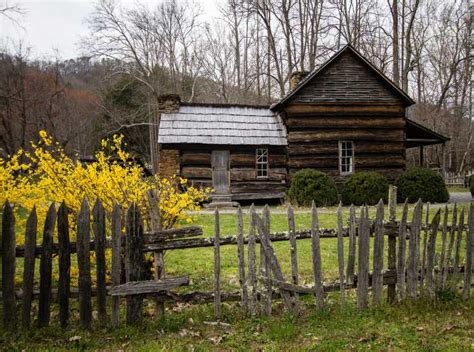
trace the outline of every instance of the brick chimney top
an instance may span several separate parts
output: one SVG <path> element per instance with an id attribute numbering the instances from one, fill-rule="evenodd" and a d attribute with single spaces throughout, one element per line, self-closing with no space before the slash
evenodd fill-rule
<path id="1" fill-rule="evenodd" d="M 311 72 L 307 71 L 295 71 L 297 72 L 293 72 L 290 77 L 290 89 L 291 91 L 295 89 L 298 84 Z"/>

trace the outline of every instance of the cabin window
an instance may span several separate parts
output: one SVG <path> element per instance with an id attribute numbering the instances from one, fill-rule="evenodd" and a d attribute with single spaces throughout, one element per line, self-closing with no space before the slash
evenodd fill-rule
<path id="1" fill-rule="evenodd" d="M 354 170 L 354 153 L 353 142 L 351 141 L 339 141 L 339 161 L 340 173 L 343 174 L 349 174 L 353 172 Z"/>
<path id="2" fill-rule="evenodd" d="M 268 176 L 268 149 L 261 148 L 257 148 L 259 149 L 256 149 L 256 164 L 257 178 L 267 178 Z"/>

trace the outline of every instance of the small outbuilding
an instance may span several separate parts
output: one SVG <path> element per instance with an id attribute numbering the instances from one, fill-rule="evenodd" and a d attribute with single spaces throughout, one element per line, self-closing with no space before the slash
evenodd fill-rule
<path id="1" fill-rule="evenodd" d="M 291 81 L 292 89 L 286 96 L 271 106 L 254 106 L 180 103 L 179 97 L 173 95 L 162 97 L 158 142 L 160 146 L 160 173 L 164 175 L 177 174 L 188 179 L 191 184 L 214 187 L 213 201 L 222 202 L 262 199 L 283 198 L 294 172 L 306 168 L 313 168 L 327 173 L 338 182 L 343 182 L 346 177 L 356 171 L 363 170 L 377 171 L 393 181 L 406 167 L 406 149 L 445 142 L 449 139 L 407 118 L 407 108 L 415 102 L 349 44 L 319 68 L 309 73 L 294 73 Z"/>

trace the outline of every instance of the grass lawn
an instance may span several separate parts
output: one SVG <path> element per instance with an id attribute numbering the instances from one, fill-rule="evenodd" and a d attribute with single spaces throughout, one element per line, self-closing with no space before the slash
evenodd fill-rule
<path id="1" fill-rule="evenodd" d="M 243 315 L 242 311 L 235 305 L 225 305 L 223 311 L 223 326 L 209 325 L 213 312 L 210 305 L 176 307 L 162 319 L 145 318 L 145 324 L 140 327 L 132 327 L 122 326 L 116 329 L 96 326 L 90 331 L 82 331 L 75 325 L 63 331 L 56 325 L 41 330 L 35 329 L 12 333 L 0 332 L 0 350 L 43 350 L 47 351 L 92 350 L 110 350 L 151 351 L 170 350 L 179 351 L 230 350 L 243 351 L 254 350 L 277 351 L 333 351 L 337 350 L 380 351 L 468 351 L 474 349 L 474 301 L 463 302 L 457 299 L 444 302 L 440 301 L 416 301 L 399 305 L 378 307 L 363 311 L 357 310 L 352 302 L 343 307 L 331 303 L 324 311 L 318 311 L 308 296 L 301 316 L 295 317 L 280 312 L 269 318 L 254 318 Z"/>
<path id="2" fill-rule="evenodd" d="M 122 326 L 118 329 L 96 326 L 88 333 L 77 328 L 78 318 L 77 301 L 73 300 L 71 327 L 65 331 L 60 330 L 57 321 L 57 306 L 53 304 L 52 326 L 44 330 L 33 329 L 11 333 L 0 330 L 0 350 L 88 350 L 199 350 L 327 350 L 370 350 L 457 351 L 474 350 L 474 300 L 463 302 L 456 297 L 443 296 L 444 300 L 432 301 L 424 299 L 402 304 L 372 308 L 367 311 L 358 311 L 355 307 L 354 292 L 350 292 L 347 305 L 342 307 L 338 303 L 338 293 L 329 295 L 327 308 L 323 311 L 317 310 L 311 297 L 305 297 L 301 316 L 293 317 L 285 314 L 280 302 L 274 302 L 274 316 L 269 318 L 254 318 L 245 316 L 238 304 L 224 304 L 223 315 L 224 326 L 205 324 L 213 319 L 212 305 L 187 305 L 167 306 L 167 316 L 163 319 L 153 318 L 152 301 L 147 301 L 145 324 L 137 328 Z M 185 274 L 190 274 L 192 285 L 180 291 L 213 290 L 213 248 L 208 248 L 167 251 L 165 255 L 166 273 L 171 276 Z M 238 290 L 237 246 L 223 246 L 221 250 L 222 290 Z M 335 239 L 321 239 L 321 246 L 324 280 L 331 281 L 337 278 L 337 256 Z M 298 240 L 298 260 L 300 277 L 303 284 L 312 284 L 311 240 Z M 288 231 L 287 219 L 284 207 L 276 207 L 272 209 L 271 232 Z M 274 246 L 285 275 L 290 277 L 289 242 L 277 242 Z M 221 213 L 221 236 L 236 234 L 236 218 L 234 214 Z M 212 213 L 202 213 L 195 216 L 196 223 L 204 228 L 204 236 L 212 237 L 214 226 Z M 336 224 L 335 207 L 320 210 L 320 227 L 334 228 Z M 308 209 L 295 209 L 296 229 L 309 229 L 311 220 Z M 245 229 L 248 229 L 248 217 L 245 215 Z M 376 209 L 370 208 L 372 218 Z M 17 264 L 20 273 L 21 265 L 19 260 Z M 345 207 L 344 216 L 349 214 Z M 348 244 L 346 239 L 346 253 Z"/>
<path id="3" fill-rule="evenodd" d="M 469 188 L 461 186 L 449 186 L 448 188 L 448 192 L 470 192 Z"/>

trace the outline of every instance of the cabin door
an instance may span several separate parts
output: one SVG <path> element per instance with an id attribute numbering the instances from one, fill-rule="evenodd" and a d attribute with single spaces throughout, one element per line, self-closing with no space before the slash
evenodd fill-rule
<path id="1" fill-rule="evenodd" d="M 230 177 L 229 162 L 229 151 L 223 150 L 213 150 L 212 153 L 212 171 L 213 187 L 216 194 L 229 194 Z"/>

